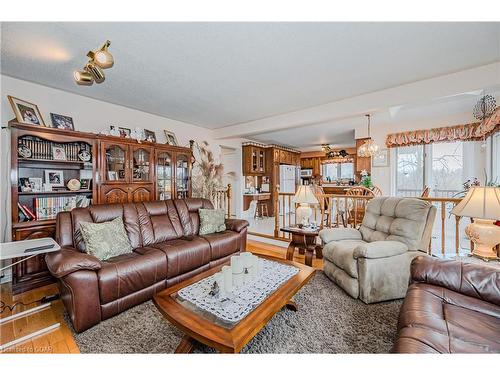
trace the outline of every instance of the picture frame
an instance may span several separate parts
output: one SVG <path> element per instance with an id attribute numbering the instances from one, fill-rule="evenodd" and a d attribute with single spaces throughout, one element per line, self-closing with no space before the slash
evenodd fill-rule
<path id="1" fill-rule="evenodd" d="M 91 187 L 92 179 L 80 179 L 81 186 L 80 189 L 83 190 L 91 190 Z"/>
<path id="2" fill-rule="evenodd" d="M 43 118 L 37 105 L 23 100 L 9 95 L 7 95 L 8 99 L 15 114 L 16 120 L 20 123 L 38 126 L 46 126 L 44 122 Z"/>
<path id="3" fill-rule="evenodd" d="M 72 117 L 67 116 L 53 113 L 50 113 L 52 125 L 51 127 L 63 130 L 69 130 L 74 131 L 74 125 Z"/>
<path id="4" fill-rule="evenodd" d="M 145 131 L 145 140 L 149 142 L 153 142 L 156 143 L 156 136 L 154 131 L 146 130 Z"/>
<path id="5" fill-rule="evenodd" d="M 52 146 L 52 152 L 53 160 L 55 160 L 66 161 L 67 159 L 66 155 L 65 150 L 63 147 L 59 146 Z"/>
<path id="6" fill-rule="evenodd" d="M 25 177 L 20 177 L 19 180 L 18 191 L 21 192 L 31 192 L 32 190 L 32 186 L 29 180 L 29 178 Z"/>
<path id="7" fill-rule="evenodd" d="M 125 138 L 130 138 L 131 130 L 132 129 L 122 127 L 118 127 L 118 130 L 120 134 L 120 137 Z"/>
<path id="8" fill-rule="evenodd" d="M 108 179 L 109 181 L 113 181 L 117 180 L 117 172 L 115 171 L 108 171 Z"/>
<path id="9" fill-rule="evenodd" d="M 164 130 L 164 132 L 166 139 L 166 144 L 174 146 L 178 146 L 178 142 L 176 137 L 174 133 L 167 130 Z"/>
<path id="10" fill-rule="evenodd" d="M 64 175 L 62 170 L 45 170 L 45 182 L 53 187 L 64 187 Z"/>
<path id="11" fill-rule="evenodd" d="M 43 190 L 43 182 L 42 178 L 36 177 L 29 177 L 29 181 L 33 192 L 42 192 Z"/>
<path id="12" fill-rule="evenodd" d="M 372 166 L 375 167 L 388 167 L 389 165 L 389 150 L 387 149 L 381 149 L 376 155 L 372 157 Z"/>

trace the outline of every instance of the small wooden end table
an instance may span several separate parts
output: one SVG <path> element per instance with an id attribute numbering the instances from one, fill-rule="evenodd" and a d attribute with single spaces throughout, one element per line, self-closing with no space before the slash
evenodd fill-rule
<path id="1" fill-rule="evenodd" d="M 316 259 L 323 259 L 322 251 L 322 247 L 316 244 L 316 240 L 320 229 L 318 228 L 314 230 L 303 229 L 296 226 L 290 226 L 288 227 L 280 228 L 280 231 L 291 234 L 291 241 L 288 247 L 286 258 L 288 260 L 293 260 L 295 248 L 298 248 L 300 254 L 305 254 L 305 264 L 312 267 L 312 261 L 315 251 L 316 253 Z"/>

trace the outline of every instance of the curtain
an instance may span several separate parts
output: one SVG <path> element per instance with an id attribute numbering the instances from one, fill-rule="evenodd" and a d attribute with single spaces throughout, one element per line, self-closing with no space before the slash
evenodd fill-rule
<path id="1" fill-rule="evenodd" d="M 428 144 L 434 142 L 448 142 L 460 140 L 463 141 L 479 141 L 487 137 L 500 130 L 500 106 L 492 115 L 483 122 L 479 122 L 467 124 L 445 127 L 388 134 L 386 140 L 386 147 L 394 147 L 415 145 Z"/>

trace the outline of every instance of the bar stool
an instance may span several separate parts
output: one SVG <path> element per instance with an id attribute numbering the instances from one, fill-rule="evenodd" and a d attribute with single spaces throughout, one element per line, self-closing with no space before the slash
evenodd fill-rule
<path id="1" fill-rule="evenodd" d="M 258 210 L 260 213 L 260 217 L 262 218 L 266 217 L 268 218 L 269 216 L 268 211 L 268 207 L 266 202 L 260 202 L 258 205 Z"/>

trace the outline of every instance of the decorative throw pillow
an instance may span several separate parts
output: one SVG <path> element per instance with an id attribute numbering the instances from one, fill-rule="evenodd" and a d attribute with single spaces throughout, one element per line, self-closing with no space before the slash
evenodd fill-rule
<path id="1" fill-rule="evenodd" d="M 226 231 L 225 218 L 225 213 L 223 209 L 199 209 L 200 225 L 199 234 L 202 235 L 219 232 Z"/>
<path id="2" fill-rule="evenodd" d="M 81 231 L 86 247 L 86 251 L 100 260 L 106 260 L 112 257 L 124 254 L 131 253 L 133 250 L 126 232 L 124 226 L 122 218 L 119 217 L 111 221 L 100 223 L 81 223 L 80 226 Z"/>

